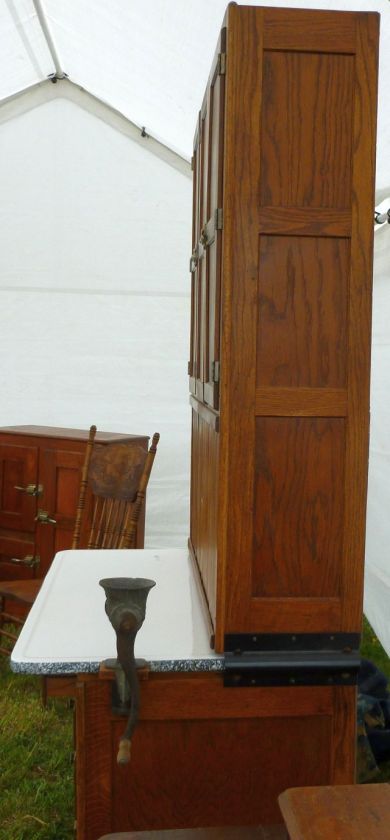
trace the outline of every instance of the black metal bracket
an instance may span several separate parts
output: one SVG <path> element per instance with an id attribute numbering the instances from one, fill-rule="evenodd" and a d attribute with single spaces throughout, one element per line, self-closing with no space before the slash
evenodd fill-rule
<path id="1" fill-rule="evenodd" d="M 353 685 L 357 683 L 357 678 L 360 666 L 360 657 L 359 652 L 360 638 L 359 634 L 336 633 L 332 634 L 261 634 L 226 634 L 225 639 L 225 656 L 224 685 L 228 687 L 263 686 Z"/>
<path id="2" fill-rule="evenodd" d="M 112 683 L 111 694 L 111 711 L 113 715 L 124 716 L 128 715 L 131 703 L 130 690 L 123 670 L 117 659 L 108 659 L 103 662 L 105 667 L 115 672 L 115 679 Z M 146 660 L 142 659 L 136 659 L 136 668 L 144 668 L 147 664 Z"/>

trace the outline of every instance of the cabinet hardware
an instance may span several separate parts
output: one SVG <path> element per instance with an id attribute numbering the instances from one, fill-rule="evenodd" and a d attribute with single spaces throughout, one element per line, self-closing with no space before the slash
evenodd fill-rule
<path id="1" fill-rule="evenodd" d="M 195 272 L 198 264 L 198 257 L 196 253 L 195 253 L 191 256 L 190 261 L 190 273 L 191 273 Z"/>
<path id="2" fill-rule="evenodd" d="M 30 568 L 40 565 L 40 555 L 27 555 L 23 558 L 13 558 L 9 561 L 16 564 L 24 565 Z"/>
<path id="3" fill-rule="evenodd" d="M 211 369 L 212 377 L 212 382 L 215 383 L 219 383 L 220 379 L 220 362 L 218 361 L 213 361 L 212 364 L 212 371 Z"/>
<path id="4" fill-rule="evenodd" d="M 356 685 L 360 663 L 359 649 L 360 639 L 359 634 L 300 634 L 227 634 L 225 638 L 225 652 L 224 685 L 229 687 L 272 686 L 347 685 Z"/>
<path id="5" fill-rule="evenodd" d="M 43 524 L 53 524 L 53 525 L 57 524 L 57 523 L 56 519 L 55 519 L 49 515 L 49 512 L 39 509 L 37 515 L 34 520 Z"/>
<path id="6" fill-rule="evenodd" d="M 226 73 L 226 54 L 227 53 L 223 52 L 218 55 L 218 63 L 217 67 L 218 75 L 225 75 Z"/>
<path id="7" fill-rule="evenodd" d="M 215 211 L 214 217 L 215 229 L 218 230 L 222 230 L 223 228 L 223 208 L 217 208 Z"/>
<path id="8" fill-rule="evenodd" d="M 209 243 L 209 239 L 207 231 L 206 226 L 202 229 L 200 237 L 200 243 L 206 248 Z"/>
<path id="9" fill-rule="evenodd" d="M 16 485 L 13 488 L 28 495 L 36 497 L 43 494 L 43 485 L 39 484 L 37 485 L 33 484 L 29 484 L 25 487 Z"/>

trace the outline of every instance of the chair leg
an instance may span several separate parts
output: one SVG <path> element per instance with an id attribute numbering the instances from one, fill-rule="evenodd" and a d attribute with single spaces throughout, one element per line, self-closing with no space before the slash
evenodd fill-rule
<path id="1" fill-rule="evenodd" d="M 6 600 L 4 596 L 0 596 L 0 654 L 9 657 L 12 651 L 12 648 L 16 642 L 18 637 L 13 633 L 5 630 L 3 625 L 8 624 L 23 626 L 24 622 L 23 620 L 10 614 L 5 611 L 4 606 Z M 4 647 L 3 644 L 4 639 L 7 639 L 14 643 L 9 647 Z"/>

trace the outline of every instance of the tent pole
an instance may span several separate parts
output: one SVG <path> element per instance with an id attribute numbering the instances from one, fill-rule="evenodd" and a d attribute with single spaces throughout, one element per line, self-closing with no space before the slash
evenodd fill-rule
<path id="1" fill-rule="evenodd" d="M 33 4 L 46 42 L 54 64 L 56 73 L 55 76 L 56 79 L 62 79 L 66 78 L 66 75 L 62 68 L 58 53 L 53 40 L 43 8 L 40 0 L 33 0 Z"/>

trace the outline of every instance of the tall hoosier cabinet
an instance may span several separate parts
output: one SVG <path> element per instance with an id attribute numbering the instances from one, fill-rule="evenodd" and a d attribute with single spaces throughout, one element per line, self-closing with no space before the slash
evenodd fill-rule
<path id="1" fill-rule="evenodd" d="M 368 449 L 370 335 L 378 31 L 378 15 L 251 7 L 231 5 L 228 9 L 198 121 L 194 149 L 191 358 L 189 365 L 192 413 L 191 550 L 200 572 L 212 624 L 212 642 L 216 651 L 225 653 L 230 682 L 237 685 L 297 685 L 296 694 L 285 694 L 287 714 L 303 691 L 310 705 L 311 685 L 333 685 L 332 709 L 343 708 L 350 727 L 334 745 L 325 721 L 317 712 L 305 719 L 315 745 L 322 731 L 321 761 L 328 759 L 328 782 L 353 780 L 354 768 L 355 687 L 346 687 L 352 675 L 350 649 L 358 647 L 361 625 Z"/>
<path id="2" fill-rule="evenodd" d="M 200 570 L 215 634 L 215 649 L 225 651 L 227 634 L 360 632 L 361 621 L 369 414 L 369 380 L 378 18 L 375 14 L 325 12 L 230 5 L 199 118 L 194 151 L 194 209 L 192 271 L 191 394 L 192 418 L 191 547 Z"/>

